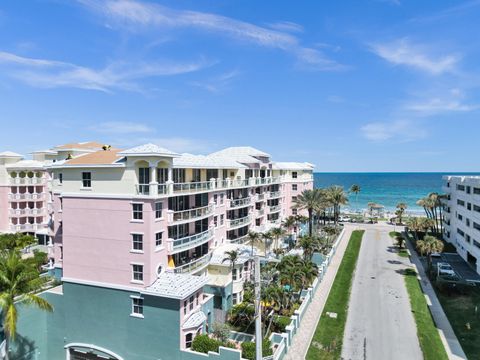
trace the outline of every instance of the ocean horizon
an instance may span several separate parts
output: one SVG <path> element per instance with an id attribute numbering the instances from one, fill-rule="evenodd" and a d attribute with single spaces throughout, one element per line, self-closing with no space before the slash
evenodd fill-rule
<path id="1" fill-rule="evenodd" d="M 344 210 L 349 210 L 354 211 L 367 209 L 368 202 L 374 202 L 383 205 L 387 211 L 394 211 L 398 203 L 402 202 L 406 203 L 408 207 L 407 212 L 418 213 L 423 212 L 423 209 L 416 204 L 417 200 L 427 195 L 432 192 L 442 193 L 442 177 L 446 175 L 480 175 L 480 173 L 472 172 L 384 172 L 314 172 L 314 188 L 322 188 L 337 185 L 341 186 L 347 191 L 350 189 L 351 185 L 356 184 L 360 186 L 361 190 L 357 197 L 353 194 L 349 194 L 349 204 L 341 208 Z"/>

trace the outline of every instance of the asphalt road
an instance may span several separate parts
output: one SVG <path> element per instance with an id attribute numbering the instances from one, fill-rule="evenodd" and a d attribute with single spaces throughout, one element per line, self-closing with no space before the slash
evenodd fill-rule
<path id="1" fill-rule="evenodd" d="M 392 241 L 388 233 L 394 228 L 378 224 L 373 226 L 365 225 L 365 232 L 360 252 L 350 298 L 349 309 L 343 343 L 342 358 L 347 360 L 406 360 L 423 359 L 416 333 L 416 328 L 403 278 L 399 271 L 409 266 L 409 262 L 392 251 Z"/>

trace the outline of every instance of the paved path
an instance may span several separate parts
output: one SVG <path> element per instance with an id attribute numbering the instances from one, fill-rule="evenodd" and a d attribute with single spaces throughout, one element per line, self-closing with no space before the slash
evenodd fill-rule
<path id="1" fill-rule="evenodd" d="M 411 244 L 407 243 L 407 245 L 411 253 L 412 261 L 415 265 L 421 281 L 420 281 L 422 289 L 426 296 L 428 304 L 436 325 L 439 331 L 440 337 L 443 343 L 449 359 L 459 360 L 467 358 L 447 318 L 432 286 L 426 275 L 422 265 Z"/>
<path id="2" fill-rule="evenodd" d="M 343 343 L 342 358 L 346 360 L 398 360 L 412 360 L 423 359 L 416 332 L 416 327 L 403 277 L 399 271 L 412 264 L 398 256 L 392 249 L 392 240 L 388 233 L 393 228 L 379 224 L 374 226 L 364 226 L 366 230 L 362 243 L 352 289 Z"/>
<path id="3" fill-rule="evenodd" d="M 308 307 L 297 332 L 293 338 L 292 343 L 284 360 L 304 360 L 306 355 L 315 331 L 333 282 L 347 245 L 352 231 L 354 227 L 348 224 L 345 228 L 345 232 L 337 248 L 337 250 L 332 260 L 322 281 L 319 285 L 312 301 Z"/>

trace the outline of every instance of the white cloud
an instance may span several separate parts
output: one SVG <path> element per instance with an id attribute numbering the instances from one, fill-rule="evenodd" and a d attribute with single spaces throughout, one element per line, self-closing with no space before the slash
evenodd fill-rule
<path id="1" fill-rule="evenodd" d="M 299 33 L 304 31 L 304 27 L 299 24 L 292 22 L 286 21 L 282 21 L 280 22 L 268 24 L 269 27 L 276 30 L 281 31 L 291 32 L 295 33 Z"/>
<path id="2" fill-rule="evenodd" d="M 110 122 L 106 122 L 100 123 L 96 125 L 91 126 L 90 129 L 97 132 L 111 134 L 122 134 L 137 133 L 141 133 L 154 132 L 154 129 L 144 124 L 140 123 L 132 122 L 128 122 L 112 121 Z"/>
<path id="3" fill-rule="evenodd" d="M 169 76 L 197 71 L 212 64 L 204 59 L 189 63 L 165 62 L 139 62 L 135 63 L 115 62 L 101 69 L 95 69 L 65 62 L 45 59 L 29 58 L 6 52 L 0 52 L 0 65 L 10 66 L 14 69 L 8 72 L 9 75 L 35 87 L 45 88 L 68 87 L 110 92 L 115 89 L 139 91 L 138 80 L 150 77 Z"/>
<path id="4" fill-rule="evenodd" d="M 445 93 L 427 96 L 421 96 L 421 98 L 405 104 L 404 109 L 421 116 L 428 116 L 452 112 L 467 112 L 477 110 L 480 106 L 475 104 L 466 104 L 464 101 L 465 96 L 462 90 L 454 88 Z"/>
<path id="5" fill-rule="evenodd" d="M 411 121 L 405 120 L 397 120 L 389 122 L 371 122 L 361 127 L 362 136 L 371 141 L 380 142 L 390 140 L 397 142 L 405 142 L 423 138 L 427 135 L 425 130 L 421 128 Z"/>
<path id="6" fill-rule="evenodd" d="M 240 73 L 240 72 L 236 70 L 231 71 L 227 72 L 213 78 L 203 81 L 195 81 L 191 82 L 191 85 L 198 87 L 213 93 L 219 93 L 226 89 L 232 80 L 236 78 Z"/>
<path id="7" fill-rule="evenodd" d="M 450 73 L 455 72 L 458 63 L 461 58 L 457 55 L 453 54 L 441 55 L 442 56 L 431 54 L 427 48 L 423 46 L 412 44 L 408 39 L 404 38 L 388 43 L 372 45 L 372 51 L 376 54 L 394 65 L 405 65 L 428 73 L 434 75 L 439 75 L 445 73 Z"/>
<path id="8" fill-rule="evenodd" d="M 131 0 L 77 0 L 88 8 L 102 15 L 115 26 L 133 31 L 150 30 L 161 30 L 165 28 L 192 28 L 206 31 L 248 42 L 264 47 L 275 48 L 293 54 L 300 61 L 310 66 L 316 70 L 330 71 L 339 69 L 340 65 L 323 55 L 319 51 L 302 46 L 299 39 L 290 33 L 295 28 L 298 32 L 300 28 L 298 24 L 284 22 L 275 24 L 277 29 L 266 28 L 254 24 L 215 14 L 195 11 L 189 11 L 175 10 L 161 5 Z M 279 26 L 284 28 L 279 30 Z"/>

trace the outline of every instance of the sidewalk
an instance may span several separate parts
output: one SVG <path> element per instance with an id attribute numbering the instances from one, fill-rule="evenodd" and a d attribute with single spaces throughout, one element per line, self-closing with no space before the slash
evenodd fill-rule
<path id="1" fill-rule="evenodd" d="M 309 305 L 304 317 L 298 330 L 293 339 L 292 343 L 284 360 L 301 360 L 305 358 L 324 307 L 341 261 L 352 232 L 356 228 L 353 226 L 348 226 L 347 224 L 344 234 L 339 243 L 337 250 L 334 255 L 325 275 L 322 281 L 319 285 L 312 301 Z"/>
<path id="2" fill-rule="evenodd" d="M 437 327 L 449 359 L 458 360 L 467 358 L 455 334 L 430 282 L 426 274 L 419 258 L 409 241 L 407 239 L 406 243 L 411 255 L 411 260 L 415 266 L 420 279 L 420 283 L 428 304 L 435 323 Z"/>

